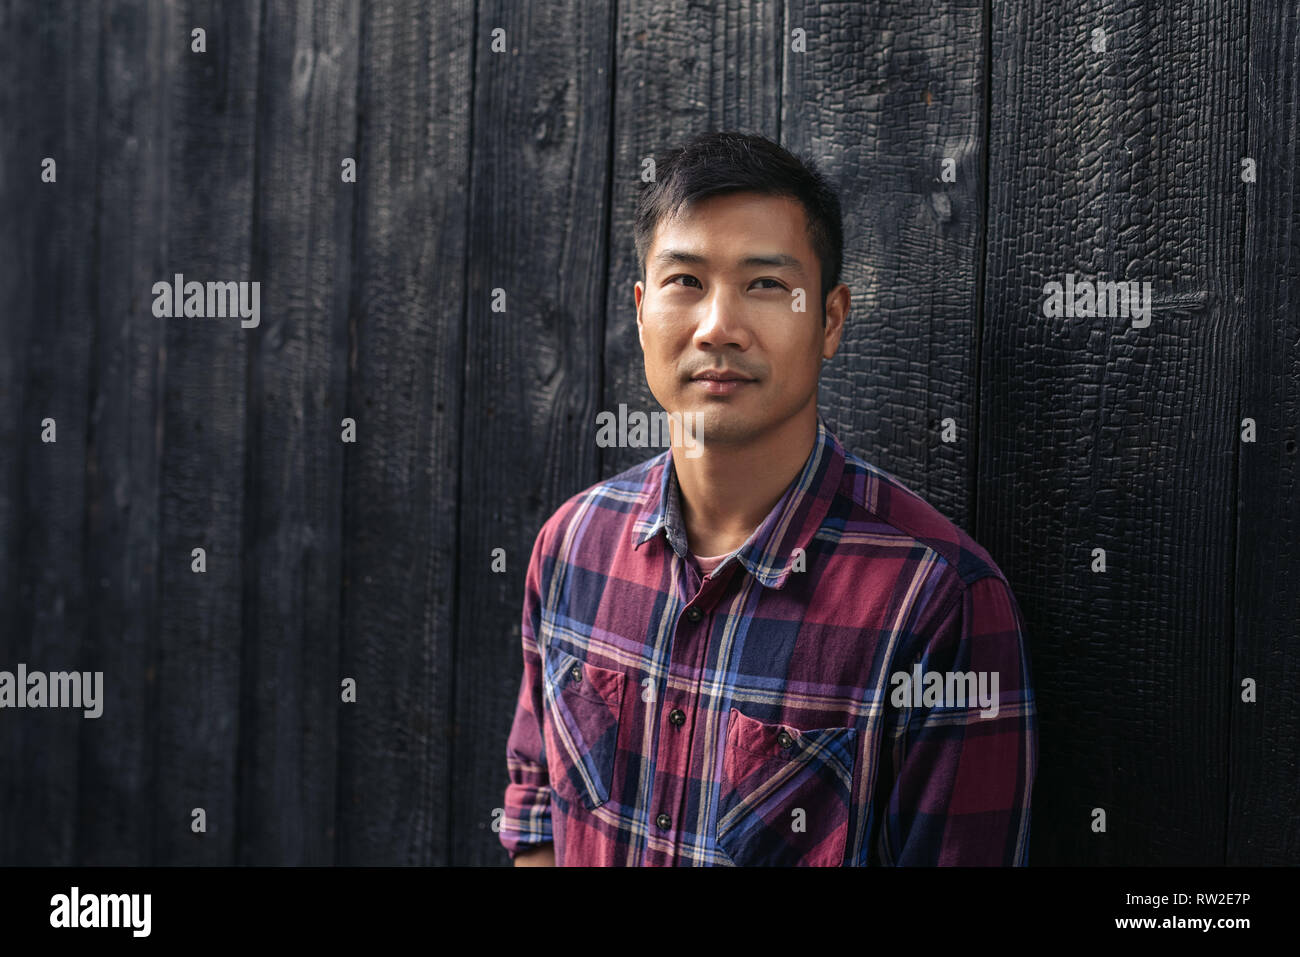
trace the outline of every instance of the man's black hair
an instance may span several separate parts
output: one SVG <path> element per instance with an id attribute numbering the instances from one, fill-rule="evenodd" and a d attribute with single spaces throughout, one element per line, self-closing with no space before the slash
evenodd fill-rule
<path id="1" fill-rule="evenodd" d="M 810 243 L 820 263 L 823 322 L 827 294 L 840 282 L 843 242 L 841 207 L 836 193 L 811 160 L 801 159 L 762 135 L 730 131 L 700 133 L 683 146 L 670 151 L 660 160 L 656 160 L 655 179 L 642 185 L 638 198 L 634 226 L 634 241 L 642 281 L 646 275 L 646 259 L 658 222 L 707 197 L 747 191 L 776 196 L 788 196 L 802 203 L 807 220 Z"/>

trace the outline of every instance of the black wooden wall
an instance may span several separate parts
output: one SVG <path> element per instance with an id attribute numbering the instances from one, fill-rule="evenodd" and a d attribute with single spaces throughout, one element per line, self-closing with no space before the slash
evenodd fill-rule
<path id="1" fill-rule="evenodd" d="M 539 525 L 568 496 L 658 450 L 597 448 L 594 416 L 619 405 L 652 410 L 634 330 L 632 216 L 642 159 L 709 127 L 759 131 L 816 160 L 840 188 L 846 216 L 845 278 L 854 293 L 846 341 L 823 375 L 822 411 L 849 448 L 901 477 L 986 546 L 1011 580 L 1027 619 L 1042 728 L 1030 857 L 1034 864 L 1300 863 L 1300 513 L 1296 447 L 1300 406 L 1300 12 L 1285 0 L 863 4 L 694 0 L 162 3 L 0 0 L 0 668 L 104 671 L 105 713 L 0 709 L 0 864 L 504 864 L 492 823 L 505 786 L 504 744 L 520 673 L 519 624 L 524 568 Z M 1069 274 L 1153 283 L 1152 323 L 1043 316 L 1043 284 Z M 180 272 L 198 280 L 261 282 L 261 322 L 153 317 L 151 285 Z M 340 702 L 342 679 L 357 680 L 357 702 Z M 193 547 L 207 549 L 207 572 L 191 571 Z M 344 417 L 356 420 L 356 443 L 340 440 Z M 958 423 L 958 441 L 941 441 L 943 419 Z"/>

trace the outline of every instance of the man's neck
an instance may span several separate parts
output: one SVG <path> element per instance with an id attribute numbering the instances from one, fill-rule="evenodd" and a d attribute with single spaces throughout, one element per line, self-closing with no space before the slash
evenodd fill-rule
<path id="1" fill-rule="evenodd" d="M 673 453 L 689 547 L 696 555 L 711 556 L 728 553 L 740 547 L 769 513 L 805 465 L 815 443 L 817 431 L 816 403 L 756 442 L 742 446 L 709 444 L 706 439 L 702 453 L 696 459 Z"/>

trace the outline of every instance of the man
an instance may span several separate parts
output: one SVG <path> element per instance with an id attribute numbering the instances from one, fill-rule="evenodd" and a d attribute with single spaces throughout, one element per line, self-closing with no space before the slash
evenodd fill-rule
<path id="1" fill-rule="evenodd" d="M 633 289 L 648 386 L 675 424 L 671 449 L 568 500 L 540 529 L 527 572 L 523 621 L 524 673 L 507 748 L 508 783 L 500 839 L 517 865 L 1022 865 L 1027 862 L 1031 792 L 1037 759 L 1037 722 L 1020 612 L 1002 572 L 982 548 L 889 474 L 848 453 L 826 427 L 816 408 L 821 363 L 835 355 L 849 308 L 850 292 L 840 281 L 842 234 L 838 199 L 815 169 L 760 136 L 706 133 L 670 155 L 640 196 L 635 229 L 642 278 Z"/>

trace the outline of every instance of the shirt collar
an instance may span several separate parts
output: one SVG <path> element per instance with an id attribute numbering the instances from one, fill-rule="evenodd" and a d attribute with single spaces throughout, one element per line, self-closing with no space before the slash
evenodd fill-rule
<path id="1" fill-rule="evenodd" d="M 810 541 L 821 525 L 838 490 L 845 464 L 845 451 L 837 439 L 828 429 L 819 413 L 814 446 L 800 473 L 770 512 L 735 554 L 735 558 L 766 587 L 783 588 L 797 557 L 796 548 L 806 555 Z M 686 531 L 680 508 L 680 494 L 670 449 L 648 473 L 643 491 L 644 508 L 630 527 L 636 549 L 662 531 L 676 554 L 685 560 L 688 550 Z"/>

